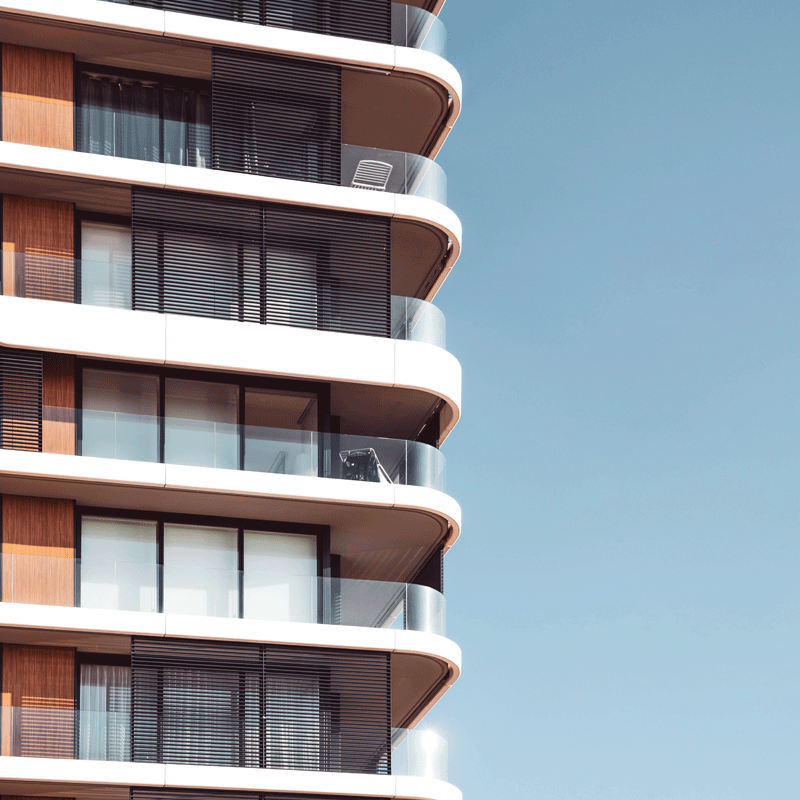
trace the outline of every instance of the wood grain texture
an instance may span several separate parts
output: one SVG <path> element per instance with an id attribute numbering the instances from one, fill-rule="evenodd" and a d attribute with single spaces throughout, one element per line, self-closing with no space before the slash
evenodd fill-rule
<path id="1" fill-rule="evenodd" d="M 65 606 L 74 606 L 74 503 L 68 500 L 13 496 L 7 495 L 2 497 L 2 601 Z"/>
<path id="2" fill-rule="evenodd" d="M 65 302 L 74 302 L 74 204 L 7 195 L 3 199 L 3 294 Z"/>
<path id="3" fill-rule="evenodd" d="M 2 48 L 3 140 L 14 142 L 69 150 L 73 150 L 73 59 L 72 54 L 5 44 Z"/>
<path id="4" fill-rule="evenodd" d="M 74 708 L 75 652 L 71 649 L 5 644 L 3 648 L 2 704 L 3 708 L 2 755 L 73 758 L 74 728 Z"/>
<path id="5" fill-rule="evenodd" d="M 75 455 L 75 419 L 74 404 L 75 394 L 74 371 L 74 357 L 70 355 L 52 354 L 44 353 L 43 358 L 43 399 L 42 452 Z"/>

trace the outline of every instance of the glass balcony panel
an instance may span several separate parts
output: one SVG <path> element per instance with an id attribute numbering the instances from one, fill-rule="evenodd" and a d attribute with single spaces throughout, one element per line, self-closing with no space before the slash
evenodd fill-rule
<path id="1" fill-rule="evenodd" d="M 410 584 L 317 576 L 315 537 L 245 531 L 245 572 L 236 569 L 237 553 L 231 529 L 191 528 L 183 538 L 173 525 L 164 567 L 158 564 L 147 522 L 142 523 L 141 542 L 134 543 L 133 554 L 141 560 L 146 553 L 150 561 L 114 561 L 103 557 L 102 542 L 109 542 L 109 553 L 131 548 L 131 531 L 123 531 L 127 539 L 121 546 L 91 533 L 93 525 L 107 524 L 107 520 L 83 518 L 82 558 L 2 553 L 2 601 L 8 602 L 158 613 L 159 584 L 165 587 L 165 612 L 236 618 L 241 604 L 244 619 L 410 630 L 445 636 L 445 597 L 430 587 Z M 118 524 L 131 520 L 112 520 Z"/>
<path id="2" fill-rule="evenodd" d="M 129 763 L 131 759 L 131 714 L 129 709 L 124 711 L 62 708 L 3 706 L 0 710 L 3 756 L 73 759 Z M 391 728 L 391 769 L 385 749 L 379 746 L 365 772 L 448 781 L 448 745 L 446 739 L 434 730 L 405 729 Z M 283 747 L 287 763 L 301 760 L 305 769 L 320 770 L 319 743 L 323 738 L 336 736 L 328 728 L 330 722 L 320 716 L 312 725 L 282 730 L 274 726 L 260 727 L 254 713 L 245 713 L 243 717 L 245 736 L 244 767 L 259 767 L 258 745 L 261 734 L 275 748 L 276 740 Z M 153 717 L 154 729 L 148 732 L 157 738 L 159 728 L 163 733 L 165 750 L 169 750 L 169 742 L 185 741 L 186 721 L 207 724 L 209 708 L 177 705 L 165 690 L 165 712 Z M 361 741 L 374 740 L 378 745 L 386 736 L 385 729 L 362 725 L 359 735 Z M 229 716 L 231 698 L 220 691 L 217 705 L 224 718 Z M 305 679 L 310 705 L 318 702 L 316 681 Z M 284 684 L 273 678 L 267 680 L 267 691 L 280 692 Z M 242 762 L 232 740 L 230 766 L 239 766 Z M 203 763 L 203 743 L 197 741 L 198 765 Z M 327 764 L 327 771 L 338 771 L 332 761 Z"/>
<path id="3" fill-rule="evenodd" d="M 441 166 L 432 160 L 420 155 L 383 149 L 342 144 L 341 167 L 341 185 L 370 190 L 419 196 L 446 204 L 447 194 L 446 176 Z"/>
<path id="4" fill-rule="evenodd" d="M 433 730 L 407 729 L 392 728 L 392 774 L 447 781 L 448 744 L 445 738 L 439 733 Z"/>
<path id="5" fill-rule="evenodd" d="M 437 16 L 423 9 L 398 3 L 392 3 L 392 45 L 421 49 L 445 58 L 447 53 L 447 32 L 445 26 Z"/>
<path id="6" fill-rule="evenodd" d="M 446 327 L 444 313 L 431 303 L 421 299 L 395 296 L 391 297 L 391 338 L 403 340 L 422 342 L 445 348 L 445 333 Z"/>

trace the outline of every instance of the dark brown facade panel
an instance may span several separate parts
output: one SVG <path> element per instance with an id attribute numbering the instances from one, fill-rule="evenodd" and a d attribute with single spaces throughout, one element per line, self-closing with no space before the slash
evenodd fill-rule
<path id="1" fill-rule="evenodd" d="M 3 199 L 3 294 L 30 298 L 69 302 L 74 301 L 74 204 L 31 198 L 6 195 Z"/>
<path id="2" fill-rule="evenodd" d="M 43 381 L 42 452 L 75 455 L 75 414 L 74 410 L 75 400 L 74 355 L 52 354 L 44 353 L 43 358 Z"/>
<path id="3" fill-rule="evenodd" d="M 2 501 L 2 600 L 25 603 L 67 606 L 74 605 L 74 503 L 68 500 L 4 495 Z"/>
<path id="4" fill-rule="evenodd" d="M 7 141 L 69 150 L 73 149 L 73 56 L 68 53 L 4 44 L 2 48 L 2 140 Z"/>
<path id="5" fill-rule="evenodd" d="M 4 644 L 2 650 L 2 755 L 33 757 L 55 757 L 72 758 L 74 753 L 74 721 L 75 655 L 72 649 Z"/>

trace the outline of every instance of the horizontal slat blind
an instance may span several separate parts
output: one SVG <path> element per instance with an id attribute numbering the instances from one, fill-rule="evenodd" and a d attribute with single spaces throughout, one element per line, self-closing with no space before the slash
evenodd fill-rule
<path id="1" fill-rule="evenodd" d="M 217 169 L 290 179 L 339 185 L 341 173 L 341 70 L 340 66 L 251 52 L 214 48 L 212 74 L 212 165 Z"/>
<path id="2" fill-rule="evenodd" d="M 133 309 L 263 323 L 261 304 L 261 210 L 258 203 L 227 198 L 133 188 L 132 197 Z"/>
<path id="3" fill-rule="evenodd" d="M 133 637 L 131 648 L 132 726 L 132 760 L 145 762 L 257 767 L 259 763 L 260 673 L 260 655 L 258 646 L 244 643 L 217 644 L 198 641 L 170 641 Z"/>
<path id="4" fill-rule="evenodd" d="M 391 5 L 390 0 L 132 0 L 129 4 L 209 17 L 315 33 L 333 35 L 383 43 L 391 43 Z"/>
<path id="5" fill-rule="evenodd" d="M 390 332 L 391 298 L 390 220 L 383 217 L 158 190 L 134 189 L 132 196 L 133 303 L 135 309 L 389 337 Z"/>
<path id="6" fill-rule="evenodd" d="M 133 637 L 131 655 L 132 683 L 132 752 L 134 761 L 386 774 L 390 773 L 390 666 L 388 654 L 281 646 L 168 640 Z"/>
<path id="7" fill-rule="evenodd" d="M 264 204 L 264 243 L 266 263 L 267 323 L 388 337 L 390 333 L 391 313 L 390 228 L 389 218 L 270 204 Z"/>
<path id="8" fill-rule="evenodd" d="M 42 383 L 43 367 L 42 354 L 34 351 L 10 349 L 0 347 L 0 448 L 34 451 L 42 451 Z"/>

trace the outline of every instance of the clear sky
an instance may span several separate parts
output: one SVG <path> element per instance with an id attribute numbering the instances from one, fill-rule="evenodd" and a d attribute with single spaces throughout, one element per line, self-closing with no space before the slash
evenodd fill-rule
<path id="1" fill-rule="evenodd" d="M 463 535 L 445 561 L 448 633 L 464 649 L 463 677 L 429 716 L 451 739 L 450 776 L 469 800 L 524 797 L 545 800 L 769 800 L 800 797 L 800 424 L 800 3 L 777 0 L 547 0 L 543 2 L 448 0 L 441 17 L 450 31 L 449 56 L 464 78 L 464 113 L 438 159 L 448 172 L 450 203 L 464 223 L 464 253 L 436 300 L 448 319 L 448 344 L 464 368 L 463 418 L 446 445 L 449 490 L 462 504 Z"/>

